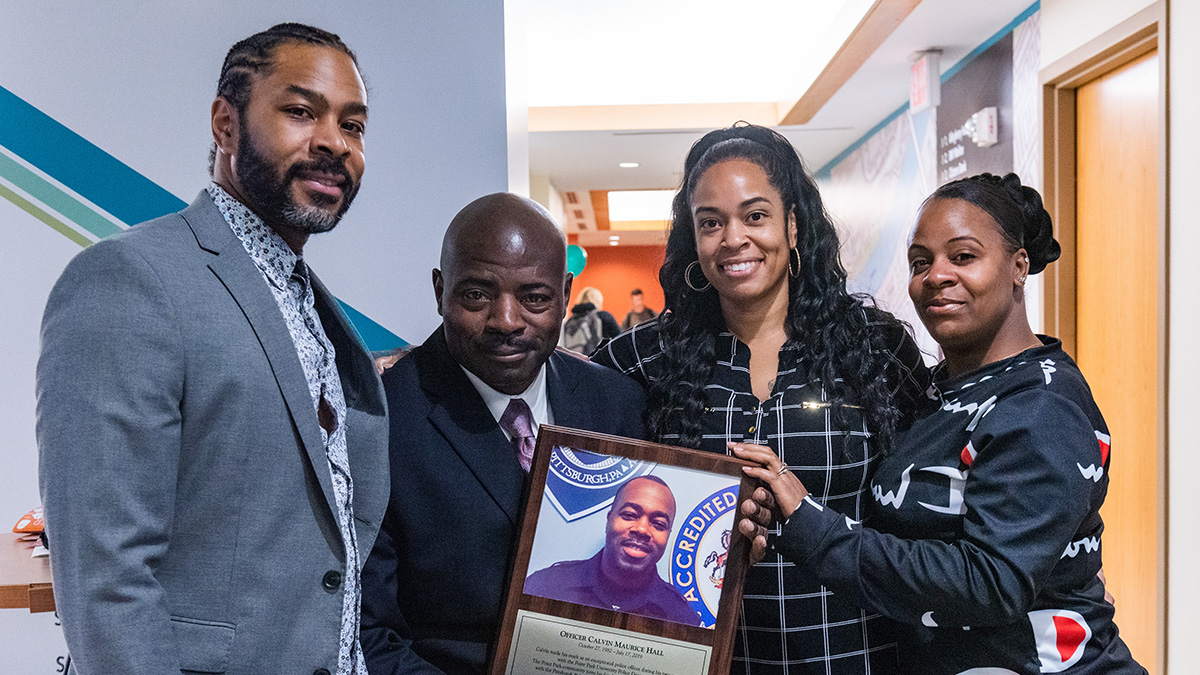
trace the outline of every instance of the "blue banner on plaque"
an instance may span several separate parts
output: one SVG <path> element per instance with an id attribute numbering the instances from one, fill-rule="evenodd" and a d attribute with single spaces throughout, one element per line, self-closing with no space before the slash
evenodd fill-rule
<path id="1" fill-rule="evenodd" d="M 546 496 L 565 520 L 570 522 L 604 509 L 610 505 L 621 485 L 634 478 L 648 473 L 655 467 L 655 463 L 605 455 L 559 446 L 553 446 L 546 483 Z"/>

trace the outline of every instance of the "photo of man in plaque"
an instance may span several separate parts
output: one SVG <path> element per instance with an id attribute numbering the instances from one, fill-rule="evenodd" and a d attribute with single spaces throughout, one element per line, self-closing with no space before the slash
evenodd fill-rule
<path id="1" fill-rule="evenodd" d="M 524 588 L 526 594 L 696 626 L 701 625 L 700 616 L 671 584 L 659 577 L 657 565 L 664 553 L 673 527 L 676 511 L 675 495 L 661 478 L 650 475 L 632 479 L 620 488 L 606 517 L 605 543 L 602 549 L 589 559 L 557 562 L 528 576 Z"/>

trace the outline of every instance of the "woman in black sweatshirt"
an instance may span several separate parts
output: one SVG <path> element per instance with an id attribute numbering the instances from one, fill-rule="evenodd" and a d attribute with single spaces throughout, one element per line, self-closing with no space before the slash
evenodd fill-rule
<path id="1" fill-rule="evenodd" d="M 771 486 L 758 492 L 759 505 L 774 505 L 784 523 L 775 544 L 784 557 L 810 571 L 834 592 L 851 594 L 862 607 L 902 623 L 901 660 L 907 671 L 934 674 L 983 673 L 1145 674 L 1119 637 L 1100 577 L 1102 521 L 1098 513 L 1107 491 L 1110 438 L 1103 418 L 1080 371 L 1055 338 L 1035 335 L 1029 327 L 1024 301 L 1024 282 L 1059 257 L 1060 250 L 1038 193 L 1013 174 L 1002 177 L 983 174 L 944 185 L 923 205 L 908 253 L 910 272 L 909 293 L 924 324 L 941 346 L 946 359 L 935 369 L 928 410 L 897 441 L 872 478 L 868 528 L 818 504 L 768 447 L 732 445 L 735 454 L 763 465 L 746 470 Z"/>

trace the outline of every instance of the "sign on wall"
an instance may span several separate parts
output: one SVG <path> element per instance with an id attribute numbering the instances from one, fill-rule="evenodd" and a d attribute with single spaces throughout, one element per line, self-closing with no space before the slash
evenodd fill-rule
<path id="1" fill-rule="evenodd" d="M 1013 171 L 1013 39 L 1010 32 L 965 65 L 942 84 L 941 103 L 937 111 L 937 128 L 938 144 L 937 163 L 939 184 L 985 172 L 1002 175 Z"/>

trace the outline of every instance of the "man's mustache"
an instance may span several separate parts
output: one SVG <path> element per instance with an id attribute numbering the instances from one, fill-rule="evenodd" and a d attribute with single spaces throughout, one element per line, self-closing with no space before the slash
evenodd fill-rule
<path id="1" fill-rule="evenodd" d="M 345 181 L 339 185 L 344 193 L 352 192 L 355 186 L 353 180 L 346 167 L 343 159 L 335 157 L 326 156 L 294 163 L 288 169 L 284 178 L 285 184 L 295 180 L 300 174 L 312 172 L 331 174 L 341 176 Z"/>
<path id="2" fill-rule="evenodd" d="M 497 351 L 502 349 L 524 351 L 533 351 L 538 347 L 538 343 L 535 341 L 519 337 L 515 335 L 485 335 L 481 340 L 483 348 L 487 351 Z"/>
<path id="3" fill-rule="evenodd" d="M 652 539 L 648 534 L 634 531 L 635 532 L 629 532 L 622 540 L 623 543 L 627 542 L 646 547 L 653 548 L 652 543 Z"/>

